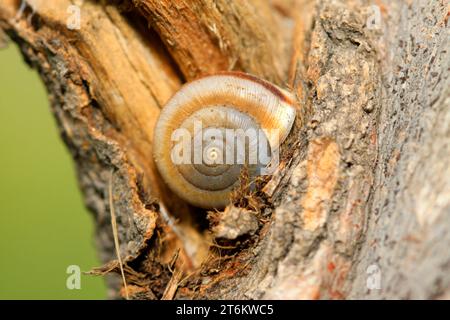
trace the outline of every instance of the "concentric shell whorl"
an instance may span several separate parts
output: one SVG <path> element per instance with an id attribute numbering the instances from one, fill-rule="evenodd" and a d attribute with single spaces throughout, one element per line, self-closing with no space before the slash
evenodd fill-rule
<path id="1" fill-rule="evenodd" d="M 169 187 L 180 197 L 193 205 L 204 208 L 222 208 L 228 203 L 230 193 L 237 185 L 244 161 L 248 166 L 252 175 L 256 175 L 266 164 L 258 160 L 257 163 L 251 161 L 251 151 L 259 146 L 268 145 L 270 152 L 276 152 L 291 130 L 295 117 L 294 98 L 287 92 L 267 82 L 247 74 L 235 72 L 228 72 L 205 77 L 184 85 L 168 102 L 163 108 L 155 128 L 153 155 L 160 174 Z M 250 133 L 242 137 L 242 132 Z M 238 134 L 233 137 L 233 132 Z M 250 134 L 254 131 L 255 135 Z"/>

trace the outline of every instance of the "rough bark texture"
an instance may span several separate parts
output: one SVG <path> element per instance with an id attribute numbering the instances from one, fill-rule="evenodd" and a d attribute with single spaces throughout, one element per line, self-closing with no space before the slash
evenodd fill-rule
<path id="1" fill-rule="evenodd" d="M 93 271 L 98 274 L 119 273 L 110 221 L 110 202 L 114 206 L 117 217 L 119 241 L 130 297 L 143 299 L 216 298 L 273 299 L 414 298 L 450 298 L 450 121 L 448 5 L 446 1 L 377 1 L 351 0 L 276 0 L 226 1 L 198 0 L 60 1 L 27 0 L 23 11 L 19 0 L 0 0 L 0 28 L 19 45 L 27 61 L 38 70 L 48 89 L 51 105 L 64 139 L 73 155 L 86 204 L 96 216 L 98 251 L 106 265 Z M 224 213 L 207 213 L 184 204 L 161 183 L 151 158 L 153 128 L 160 109 L 184 81 L 221 70 L 239 70 L 249 72 L 292 90 L 297 95 L 299 107 L 296 125 L 285 145 L 280 167 L 270 179 L 260 183 L 255 194 L 243 189 Z M 81 10 L 81 29 L 67 29 L 68 6 L 79 3 Z M 111 296 L 116 296 L 121 285 L 117 277 L 111 280 Z M 366 284 L 374 275 L 380 280 L 378 289 Z M 379 11 L 381 20 L 374 26 L 369 23 Z"/>

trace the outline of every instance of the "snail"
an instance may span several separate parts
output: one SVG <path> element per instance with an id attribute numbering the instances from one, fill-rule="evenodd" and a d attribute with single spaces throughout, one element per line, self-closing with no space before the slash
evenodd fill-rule
<path id="1" fill-rule="evenodd" d="M 296 116 L 295 99 L 290 93 L 266 81 L 245 73 L 237 72 L 226 72 L 200 78 L 184 85 L 164 106 L 155 127 L 154 138 L 153 157 L 161 177 L 173 192 L 192 205 L 207 209 L 221 209 L 229 203 L 230 193 L 239 183 L 239 177 L 245 164 L 251 177 L 256 176 L 273 164 L 281 143 L 285 140 L 291 129 Z"/>

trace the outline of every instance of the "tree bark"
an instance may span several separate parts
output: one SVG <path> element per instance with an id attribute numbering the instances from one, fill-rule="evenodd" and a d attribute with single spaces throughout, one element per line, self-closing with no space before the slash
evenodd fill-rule
<path id="1" fill-rule="evenodd" d="M 279 299 L 412 298 L 450 298 L 450 107 L 448 4 L 445 0 L 427 1 L 304 0 L 184 0 L 60 1 L 27 0 L 22 7 L 20 0 L 0 0 L 0 29 L 19 45 L 27 62 L 39 72 L 47 87 L 52 108 L 63 138 L 73 156 L 86 205 L 95 215 L 98 250 L 105 265 L 92 271 L 96 274 L 120 274 L 120 268 L 115 251 L 111 220 L 111 204 L 117 219 L 117 232 L 127 285 L 128 296 L 137 299 Z M 161 180 L 152 161 L 153 129 L 160 110 L 171 96 L 184 82 L 222 70 L 246 71 L 295 92 L 299 107 L 295 128 L 284 145 L 280 167 L 254 194 L 243 194 L 221 213 L 210 213 L 188 206 L 170 192 Z M 216 238 L 210 222 L 232 216 L 236 210 L 248 210 L 257 217 L 256 227 L 233 240 Z M 81 7 L 81 27 L 73 30 L 67 27 L 70 6 L 75 4 Z M 110 279 L 111 296 L 127 296 L 118 276 Z"/>

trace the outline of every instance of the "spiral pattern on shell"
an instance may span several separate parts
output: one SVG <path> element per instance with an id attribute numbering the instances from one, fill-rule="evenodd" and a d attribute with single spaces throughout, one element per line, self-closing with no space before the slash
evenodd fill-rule
<path id="1" fill-rule="evenodd" d="M 266 145 L 270 155 L 274 154 L 290 132 L 295 118 L 294 98 L 287 92 L 267 82 L 247 74 L 236 72 L 227 72 L 201 78 L 185 85 L 171 98 L 163 108 L 155 128 L 153 156 L 158 169 L 164 181 L 178 196 L 195 206 L 206 208 L 223 208 L 229 202 L 230 192 L 237 186 L 243 165 L 248 166 L 251 177 L 259 174 L 268 162 L 263 162 L 251 151 Z"/>

